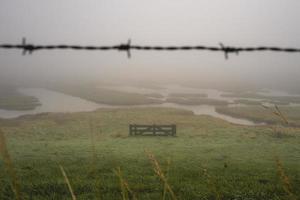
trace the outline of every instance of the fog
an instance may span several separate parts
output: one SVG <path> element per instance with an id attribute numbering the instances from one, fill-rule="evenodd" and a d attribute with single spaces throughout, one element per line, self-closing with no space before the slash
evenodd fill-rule
<path id="1" fill-rule="evenodd" d="M 0 7 L 0 43 L 20 43 L 22 37 L 26 37 L 29 43 L 42 44 L 116 45 L 125 42 L 131 37 L 132 44 L 147 45 L 201 45 L 218 46 L 219 42 L 232 46 L 255 46 L 259 45 L 293 47 L 300 47 L 300 2 L 296 0 L 250 0 L 228 0 L 224 1 L 214 0 L 124 0 L 120 1 L 112 0 L 88 0 L 84 1 L 76 0 L 54 0 L 50 1 L 32 0 L 23 1 L 11 0 L 1 0 Z M 141 81 L 186 83 L 191 82 L 206 85 L 212 84 L 217 85 L 251 85 L 263 87 L 283 88 L 287 90 L 299 91 L 300 78 L 300 53 L 293 54 L 270 52 L 242 53 L 237 56 L 233 54 L 226 61 L 223 54 L 219 52 L 190 51 L 186 52 L 170 52 L 132 51 L 132 58 L 128 59 L 125 52 L 110 51 L 102 52 L 78 51 L 39 51 L 27 56 L 22 56 L 22 52 L 17 50 L 0 50 L 0 74 L 1 82 L 19 83 L 67 81 Z"/>

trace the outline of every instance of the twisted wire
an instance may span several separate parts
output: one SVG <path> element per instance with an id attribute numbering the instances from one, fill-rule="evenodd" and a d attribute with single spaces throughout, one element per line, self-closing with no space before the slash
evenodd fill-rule
<path id="1" fill-rule="evenodd" d="M 27 44 L 25 38 L 22 39 L 22 44 L 0 44 L 0 49 L 19 49 L 23 50 L 23 56 L 27 53 L 31 54 L 35 51 L 42 50 L 58 50 L 56 49 L 65 50 L 75 50 L 98 51 L 107 51 L 111 50 L 126 51 L 129 58 L 130 58 L 131 54 L 130 50 L 153 51 L 189 51 L 193 50 L 204 51 L 223 52 L 227 60 L 230 53 L 240 54 L 238 53 L 242 52 L 259 52 L 266 51 L 277 52 L 296 53 L 300 52 L 300 48 L 289 48 L 291 47 L 286 48 L 273 46 L 268 46 L 246 47 L 242 47 L 226 46 L 221 43 L 217 46 L 205 46 L 201 45 L 193 46 L 156 46 L 132 45 L 130 40 L 125 44 L 116 45 L 108 46 L 93 46 L 71 45 L 60 44 L 58 45 L 41 45 Z"/>

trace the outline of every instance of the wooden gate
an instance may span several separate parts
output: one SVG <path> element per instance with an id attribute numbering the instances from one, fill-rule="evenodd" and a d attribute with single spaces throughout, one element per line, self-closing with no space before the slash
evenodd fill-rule
<path id="1" fill-rule="evenodd" d="M 158 135 L 171 136 L 175 136 L 176 134 L 176 125 L 154 125 L 142 125 L 130 124 L 129 127 L 129 134 L 130 136 L 135 135 Z"/>

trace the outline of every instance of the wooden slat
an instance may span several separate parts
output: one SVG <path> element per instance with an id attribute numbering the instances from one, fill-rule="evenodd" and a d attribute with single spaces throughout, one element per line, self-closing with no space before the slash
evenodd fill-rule
<path id="1" fill-rule="evenodd" d="M 173 125 L 155 125 L 157 124 L 149 125 L 144 125 L 138 124 L 140 125 L 134 124 L 130 124 L 129 127 L 129 135 L 142 135 L 147 133 L 151 133 L 154 135 L 170 135 L 175 136 L 176 134 L 176 125 L 172 124 Z"/>

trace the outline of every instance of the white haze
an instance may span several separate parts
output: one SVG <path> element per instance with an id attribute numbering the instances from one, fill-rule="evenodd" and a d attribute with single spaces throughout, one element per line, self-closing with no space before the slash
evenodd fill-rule
<path id="1" fill-rule="evenodd" d="M 26 37 L 28 41 L 38 44 L 71 44 L 94 45 L 113 45 L 126 42 L 128 38 L 132 39 L 133 44 L 158 45 L 204 45 L 217 46 L 219 42 L 234 46 L 252 46 L 261 45 L 291 47 L 300 47 L 300 0 L 294 0 L 163 0 L 53 0 L 49 1 L 41 0 L 0 0 L 0 43 L 20 43 L 22 37 Z M 300 82 L 300 54 L 272 53 L 243 53 L 238 56 L 231 54 L 229 60 L 225 60 L 221 53 L 203 52 L 144 52 L 132 51 L 132 59 L 127 59 L 126 53 L 113 51 L 107 52 L 45 51 L 34 52 L 32 56 L 22 56 L 20 51 L 14 51 L 0 50 L 0 77 L 2 81 L 18 82 L 28 80 L 45 81 L 68 80 L 106 80 L 165 81 L 176 82 L 245 83 L 265 87 L 274 87 L 300 90 L 298 86 Z"/>

